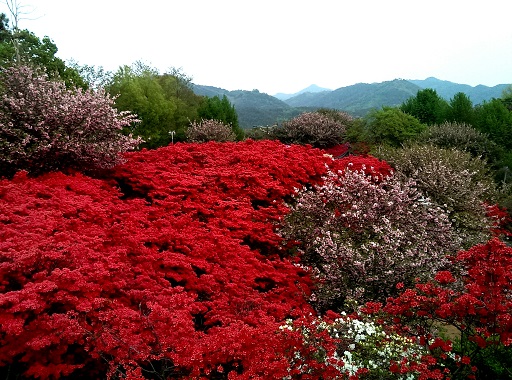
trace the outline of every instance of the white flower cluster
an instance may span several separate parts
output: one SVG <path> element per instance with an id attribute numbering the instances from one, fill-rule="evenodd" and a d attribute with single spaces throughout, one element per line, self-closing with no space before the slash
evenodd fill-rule
<path id="1" fill-rule="evenodd" d="M 420 373 L 394 374 L 389 371 L 392 362 L 400 363 L 403 358 L 416 359 L 427 353 L 424 348 L 407 338 L 391 332 L 386 332 L 382 326 L 371 321 L 367 321 L 351 318 L 342 313 L 342 317 L 335 320 L 330 324 L 320 319 L 312 324 L 312 329 L 316 328 L 317 332 L 327 331 L 331 337 L 337 339 L 339 348 L 332 358 L 325 357 L 324 362 L 328 365 L 332 365 L 344 376 L 355 375 L 360 369 L 367 369 L 372 378 L 390 378 L 402 380 L 413 380 L 419 377 Z M 287 320 L 284 326 L 280 326 L 281 330 L 294 331 L 292 320 Z M 311 329 L 302 329 L 306 343 L 311 336 Z"/>

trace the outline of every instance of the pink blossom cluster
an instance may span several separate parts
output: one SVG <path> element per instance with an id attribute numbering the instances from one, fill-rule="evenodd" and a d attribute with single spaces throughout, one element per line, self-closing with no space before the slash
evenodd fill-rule
<path id="1" fill-rule="evenodd" d="M 446 214 L 418 191 L 412 181 L 403 182 L 391 175 L 384 178 L 375 172 L 367 174 L 362 170 L 350 170 L 350 164 L 347 170 L 329 174 L 324 184 L 313 189 L 300 192 L 281 232 L 288 239 L 299 241 L 305 263 L 311 266 L 318 281 L 318 289 L 315 295 L 321 309 L 341 307 L 349 300 L 361 301 L 378 300 L 384 301 L 387 297 L 395 294 L 397 282 L 412 284 L 415 278 L 426 278 L 440 268 L 449 265 L 448 255 L 456 253 L 459 247 L 456 243 L 449 219 Z"/>
<path id="2" fill-rule="evenodd" d="M 221 142 L 234 141 L 236 140 L 236 136 L 230 125 L 227 125 L 217 120 L 206 119 L 199 122 L 192 122 L 186 131 L 187 140 L 191 142 L 201 142 L 214 141 Z"/>
<path id="3" fill-rule="evenodd" d="M 35 173 L 72 168 L 82 170 L 111 167 L 123 161 L 120 153 L 135 148 L 141 141 L 122 134 L 122 130 L 137 121 L 135 116 L 127 112 L 118 112 L 114 107 L 114 100 L 102 90 L 97 91 L 66 88 L 64 83 L 50 80 L 47 75 L 27 66 L 16 66 L 5 69 L 1 74 L 2 92 L 0 100 L 0 164 L 1 174 L 8 176 L 20 169 Z"/>
<path id="4" fill-rule="evenodd" d="M 352 120 L 348 114 L 341 113 L 336 117 L 328 116 L 318 112 L 305 112 L 294 118 L 283 123 L 282 127 L 276 128 L 272 131 L 273 135 L 281 141 L 285 143 L 308 144 L 320 148 L 325 148 L 335 146 L 344 143 L 347 124 Z"/>

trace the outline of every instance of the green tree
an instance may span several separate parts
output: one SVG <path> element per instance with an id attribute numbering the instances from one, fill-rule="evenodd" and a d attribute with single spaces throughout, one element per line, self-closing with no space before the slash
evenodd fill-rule
<path id="1" fill-rule="evenodd" d="M 76 70 L 86 84 L 88 88 L 95 89 L 105 88 L 107 86 L 111 83 L 113 76 L 113 72 L 105 70 L 102 66 L 86 65 L 82 65 L 72 59 L 67 62 L 68 66 L 73 69 Z"/>
<path id="2" fill-rule="evenodd" d="M 148 66 L 141 62 L 137 62 L 131 66 L 123 66 L 115 73 L 111 82 L 107 89 L 112 96 L 116 96 L 116 108 L 121 111 L 130 111 L 138 115 L 141 122 L 125 130 L 126 133 L 132 133 L 143 138 L 145 142 L 142 146 L 148 148 L 155 148 L 168 145 L 173 140 L 185 140 L 185 131 L 190 121 L 196 119 L 201 97 L 194 94 L 184 79 L 168 73 L 162 75 L 155 69 Z"/>
<path id="3" fill-rule="evenodd" d="M 501 99 L 509 111 L 512 111 L 512 84 L 503 90 L 502 94 Z"/>
<path id="4" fill-rule="evenodd" d="M 475 108 L 475 127 L 482 132 L 488 134 L 493 141 L 507 149 L 512 149 L 512 112 L 509 110 L 501 99 L 494 98 L 489 101 L 485 101 L 480 105 Z"/>
<path id="5" fill-rule="evenodd" d="M 448 103 L 437 94 L 436 90 L 428 88 L 418 91 L 415 97 L 412 97 L 405 101 L 400 107 L 402 111 L 417 118 L 421 122 L 429 125 L 442 123 L 446 118 L 446 114 L 449 106 Z"/>
<path id="6" fill-rule="evenodd" d="M 239 127 L 238 116 L 234 106 L 231 104 L 226 95 L 221 98 L 218 96 L 204 98 L 198 110 L 198 118 L 205 120 L 216 120 L 222 122 L 223 124 L 230 125 L 238 140 L 242 140 L 244 136 L 244 131 Z"/>
<path id="7" fill-rule="evenodd" d="M 450 98 L 449 106 L 447 110 L 446 120 L 452 122 L 465 123 L 470 125 L 474 125 L 474 115 L 473 104 L 469 97 L 465 93 L 459 92 L 451 99 Z"/>
<path id="8" fill-rule="evenodd" d="M 415 137 L 427 127 L 418 120 L 418 119 L 402 111 L 398 108 L 388 107 L 384 107 L 380 110 L 374 110 L 364 119 L 364 123 L 362 128 L 363 140 L 370 143 L 382 143 L 397 147 L 401 145 L 406 141 Z"/>

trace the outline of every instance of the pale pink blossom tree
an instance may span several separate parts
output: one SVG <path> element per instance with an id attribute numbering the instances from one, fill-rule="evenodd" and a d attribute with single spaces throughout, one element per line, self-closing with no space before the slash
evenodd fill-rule
<path id="1" fill-rule="evenodd" d="M 219 142 L 236 141 L 236 136 L 232 129 L 232 127 L 221 122 L 221 121 L 209 119 L 205 119 L 198 122 L 191 122 L 186 132 L 187 141 L 192 142 L 200 142 L 215 141 Z"/>
<path id="2" fill-rule="evenodd" d="M 85 170 L 111 167 L 122 161 L 121 153 L 134 148 L 139 144 L 140 140 L 121 134 L 122 130 L 137 121 L 136 116 L 128 112 L 118 112 L 114 107 L 114 100 L 102 90 L 95 90 L 67 89 L 63 82 L 50 80 L 46 74 L 30 67 L 21 65 L 5 69 L 0 76 L 1 93 L 0 104 L 0 176 L 10 176 L 18 170 L 25 170 L 35 174 L 69 168 Z"/>
<path id="3" fill-rule="evenodd" d="M 311 267 L 313 276 L 317 279 L 318 286 L 313 300 L 320 309 L 341 308 L 348 301 L 362 302 L 372 300 L 384 301 L 388 297 L 396 294 L 396 284 L 412 285 L 416 278 L 427 278 L 440 268 L 449 266 L 449 256 L 460 248 L 453 235 L 450 221 L 445 213 L 417 190 L 412 181 L 403 183 L 393 176 L 384 178 L 366 174 L 362 171 L 346 170 L 340 174 L 330 173 L 324 185 L 299 192 L 280 234 L 299 244 L 304 264 Z"/>

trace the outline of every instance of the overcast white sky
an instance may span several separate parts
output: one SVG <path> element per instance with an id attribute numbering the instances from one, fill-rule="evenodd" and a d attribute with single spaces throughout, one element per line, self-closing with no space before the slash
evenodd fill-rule
<path id="1" fill-rule="evenodd" d="M 278 92 L 294 93 L 312 84 L 333 89 L 361 82 L 369 83 L 397 79 L 423 79 L 432 76 L 445 80 L 472 85 L 482 84 L 490 86 L 503 83 L 512 84 L 512 0 L 506 0 L 351 0 L 143 0 L 17 0 L 27 14 L 20 22 L 20 28 L 32 31 L 39 37 L 49 36 L 59 48 L 58 56 L 65 60 L 74 59 L 79 63 L 97 66 L 114 71 L 121 65 L 130 65 L 139 59 L 163 72 L 172 67 L 180 67 L 196 84 L 216 86 L 230 90 L 258 90 L 272 95 Z M 0 4 L 0 12 L 8 13 L 5 4 Z"/>

